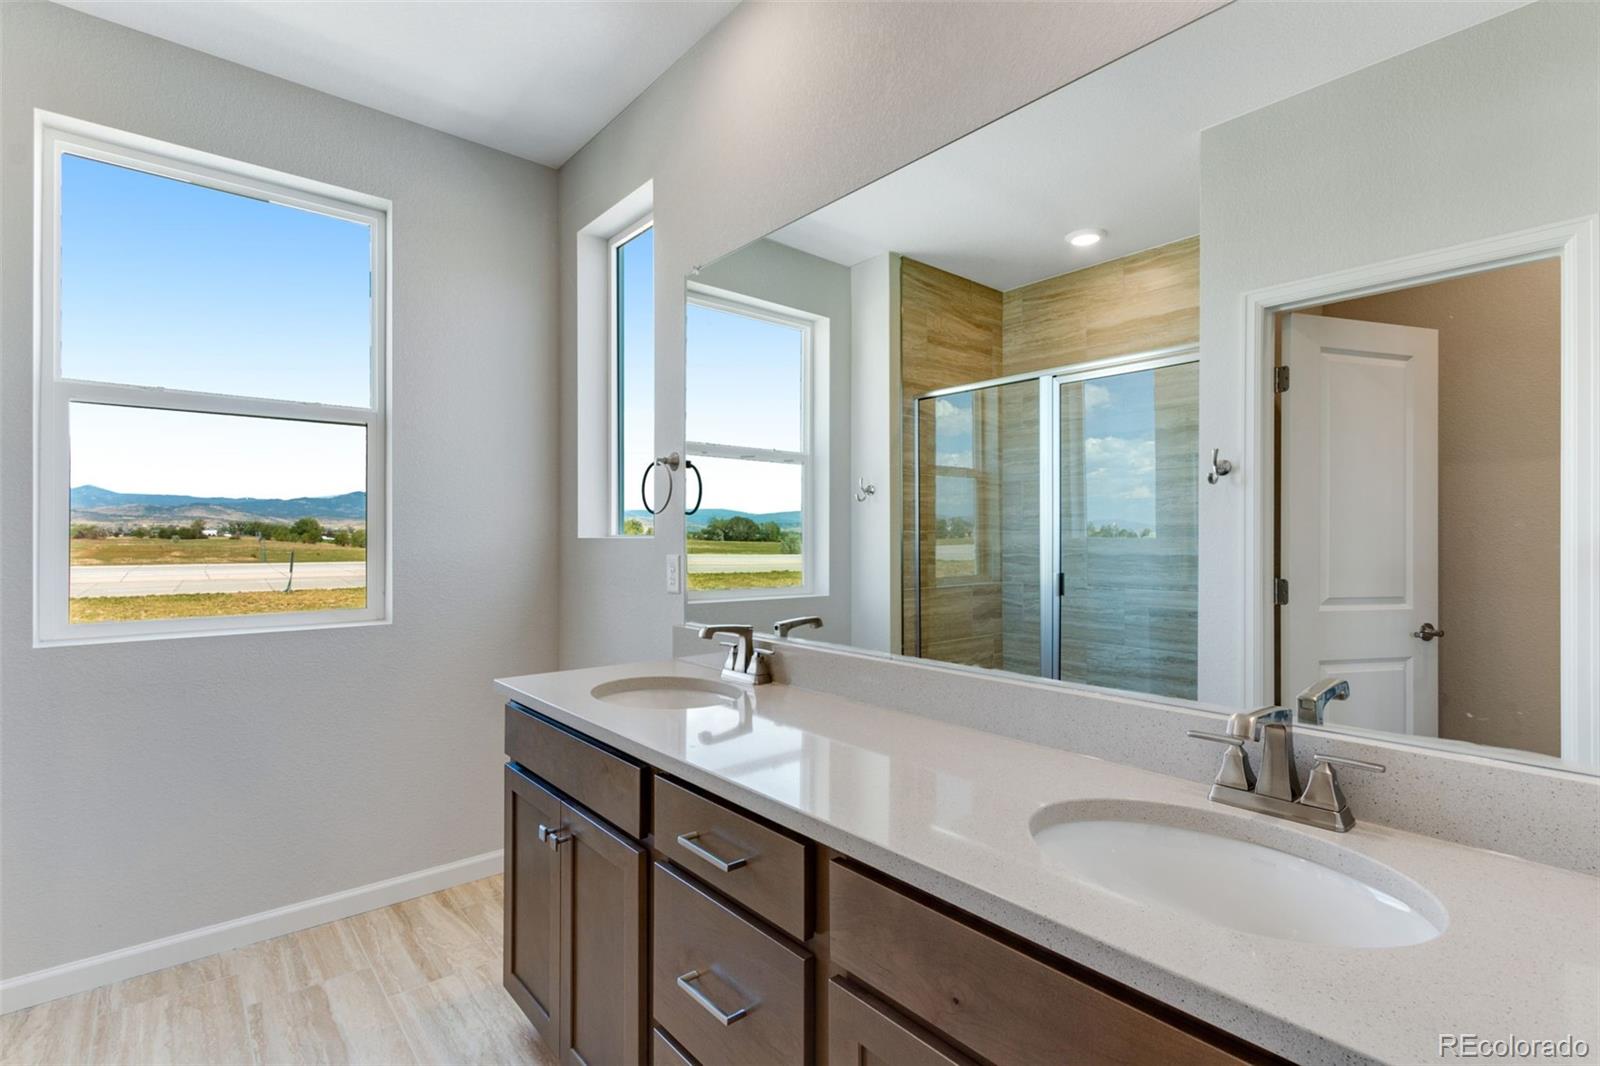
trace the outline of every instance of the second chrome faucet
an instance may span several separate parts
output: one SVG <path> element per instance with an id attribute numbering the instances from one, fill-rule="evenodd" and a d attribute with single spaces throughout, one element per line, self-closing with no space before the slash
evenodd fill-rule
<path id="1" fill-rule="evenodd" d="M 1335 765 L 1383 773 L 1381 764 L 1318 754 L 1308 783 L 1302 789 L 1294 756 L 1293 739 L 1294 714 L 1287 708 L 1268 707 L 1230 715 L 1224 733 L 1189 730 L 1188 736 L 1228 746 L 1208 796 L 1213 801 L 1339 832 L 1348 831 L 1356 822 L 1336 779 Z M 1301 693 L 1296 703 L 1300 722 L 1321 724 L 1327 702 L 1349 698 L 1348 682 L 1325 678 Z M 1244 744 L 1258 739 L 1262 744 L 1260 777 L 1253 772 Z"/>

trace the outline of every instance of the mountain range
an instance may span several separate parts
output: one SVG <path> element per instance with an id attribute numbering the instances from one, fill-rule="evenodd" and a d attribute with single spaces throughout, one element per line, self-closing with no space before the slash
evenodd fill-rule
<path id="1" fill-rule="evenodd" d="M 734 509 L 716 508 L 703 508 L 694 514 L 686 517 L 686 528 L 692 530 L 702 528 L 715 518 L 727 519 L 736 516 L 748 517 L 759 525 L 771 521 L 777 523 L 781 529 L 798 529 L 802 527 L 801 511 L 792 511 L 765 513 L 752 513 Z M 636 509 L 625 511 L 625 517 L 637 518 L 649 524 L 654 520 L 646 511 Z"/>
<path id="2" fill-rule="evenodd" d="M 325 497 L 303 497 L 286 499 L 245 498 L 123 493 L 92 485 L 82 485 L 70 489 L 71 520 L 75 522 L 179 524 L 199 519 L 205 521 L 243 521 L 258 520 L 291 523 L 300 517 L 313 517 L 326 524 L 348 525 L 365 523 L 366 514 L 366 494 L 360 491 Z"/>

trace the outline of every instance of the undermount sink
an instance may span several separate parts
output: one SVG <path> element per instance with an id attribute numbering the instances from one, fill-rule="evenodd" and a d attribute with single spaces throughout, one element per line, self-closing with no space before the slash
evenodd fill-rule
<path id="1" fill-rule="evenodd" d="M 1029 830 L 1048 861 L 1078 880 L 1133 903 L 1172 910 L 1242 932 L 1302 942 L 1357 948 L 1388 948 L 1421 944 L 1439 936 L 1447 923 L 1443 908 L 1420 886 L 1392 869 L 1337 844 L 1308 837 L 1306 833 L 1211 812 L 1161 804 L 1112 801 L 1081 801 L 1047 807 L 1033 815 Z"/>
<path id="2" fill-rule="evenodd" d="M 734 707 L 749 693 L 741 687 L 720 681 L 682 676 L 646 676 L 614 680 L 595 686 L 590 692 L 594 698 L 626 707 L 675 710 L 705 707 Z"/>

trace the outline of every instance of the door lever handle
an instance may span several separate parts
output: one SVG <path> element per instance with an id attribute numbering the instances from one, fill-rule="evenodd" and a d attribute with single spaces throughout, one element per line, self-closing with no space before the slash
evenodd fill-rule
<path id="1" fill-rule="evenodd" d="M 1443 630 L 1437 628 L 1430 622 L 1425 622 L 1418 631 L 1414 631 L 1411 635 L 1425 642 L 1429 642 L 1436 638 L 1442 638 L 1445 634 Z"/>

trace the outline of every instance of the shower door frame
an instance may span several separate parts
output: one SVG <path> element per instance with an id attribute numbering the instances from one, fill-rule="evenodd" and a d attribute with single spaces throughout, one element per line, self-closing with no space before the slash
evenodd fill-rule
<path id="1" fill-rule="evenodd" d="M 1060 391 L 1063 385 L 1125 374 L 1156 370 L 1200 361 L 1199 343 L 1188 343 L 988 379 L 926 391 L 912 396 L 913 517 L 915 647 L 917 658 L 923 657 L 922 564 L 922 481 L 920 404 L 924 401 L 1036 380 L 1039 406 L 1039 557 L 1040 631 L 1039 670 L 1031 676 L 1060 681 L 1061 556 L 1060 487 L 1061 462 Z M 1197 452 L 1195 476 L 1199 477 Z"/>

